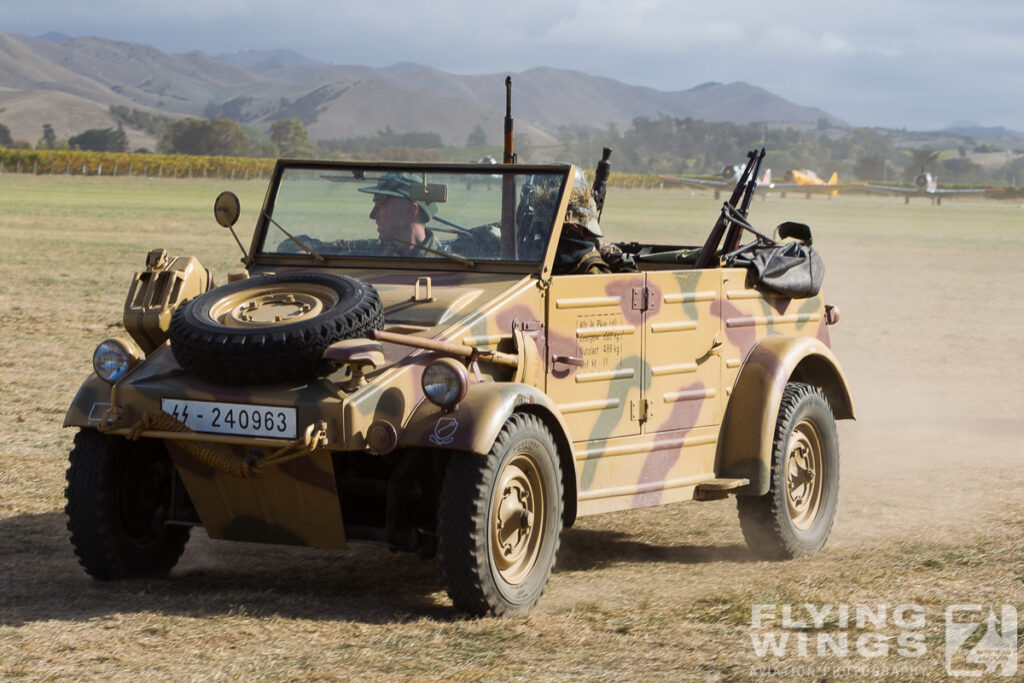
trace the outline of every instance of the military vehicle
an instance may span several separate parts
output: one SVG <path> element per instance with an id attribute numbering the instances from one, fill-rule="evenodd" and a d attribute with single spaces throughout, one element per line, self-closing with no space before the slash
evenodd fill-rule
<path id="1" fill-rule="evenodd" d="M 772 237 L 760 232 L 745 218 L 762 153 L 751 154 L 743 176 L 703 245 L 616 243 L 613 272 L 567 275 L 556 266 L 565 217 L 601 214 L 609 156 L 579 200 L 582 171 L 569 164 L 421 164 L 278 160 L 248 249 L 242 245 L 244 268 L 218 287 L 198 258 L 152 250 L 131 283 L 122 315 L 127 338 L 102 340 L 63 424 L 78 428 L 67 473 L 66 508 L 73 547 L 86 572 L 99 579 L 165 575 L 178 560 L 195 525 L 214 539 L 337 548 L 358 540 L 439 559 L 443 582 L 455 607 L 473 614 L 522 614 L 535 604 L 548 584 L 563 530 L 583 515 L 735 495 L 742 529 L 754 553 L 765 558 L 789 558 L 819 551 L 831 530 L 838 495 L 839 457 L 835 420 L 854 417 L 852 401 L 826 328 L 839 317 L 818 292 L 823 271 L 807 225 L 784 223 Z M 225 192 L 215 202 L 215 219 L 230 230 L 240 213 L 238 198 Z"/>

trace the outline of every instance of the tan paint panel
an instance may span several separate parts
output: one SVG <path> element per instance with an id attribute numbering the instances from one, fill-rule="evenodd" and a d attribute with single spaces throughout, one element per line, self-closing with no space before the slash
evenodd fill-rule
<path id="1" fill-rule="evenodd" d="M 632 289 L 643 282 L 641 274 L 619 274 L 553 277 L 551 282 L 547 323 L 548 353 L 547 392 L 565 417 L 572 441 L 588 441 L 640 434 L 640 423 L 631 419 L 631 402 L 640 401 L 642 376 L 640 312 L 632 310 Z"/>
<path id="2" fill-rule="evenodd" d="M 715 478 L 714 468 L 717 428 L 710 427 L 684 432 L 651 434 L 638 438 L 624 438 L 576 445 L 577 479 L 582 483 L 579 495 L 579 515 L 592 514 L 692 499 L 695 485 Z"/>
<path id="3" fill-rule="evenodd" d="M 259 476 L 239 478 L 210 470 L 204 471 L 188 461 L 190 456 L 172 445 L 173 456 L 179 472 L 207 532 L 214 539 L 254 541 L 342 549 L 347 546 L 338 498 L 334 483 L 334 473 L 329 454 L 321 451 L 301 460 L 303 464 L 268 468 Z"/>
<path id="4" fill-rule="evenodd" d="M 645 379 L 645 397 L 652 401 L 653 416 L 644 424 L 645 433 L 714 425 L 721 421 L 722 405 L 718 388 L 721 375 L 721 359 L 710 353 L 720 332 L 721 320 L 714 312 L 721 288 L 718 271 L 648 272 L 648 285 L 653 304 L 646 317 L 645 365 L 648 373 Z"/>

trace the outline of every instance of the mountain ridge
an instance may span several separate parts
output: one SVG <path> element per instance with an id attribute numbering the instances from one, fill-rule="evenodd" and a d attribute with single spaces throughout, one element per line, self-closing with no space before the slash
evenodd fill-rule
<path id="1" fill-rule="evenodd" d="M 108 108 L 119 105 L 165 116 L 224 116 L 265 131 L 277 120 L 294 116 L 304 122 L 314 140 L 371 135 L 389 126 L 394 132 L 437 132 L 448 145 L 461 145 L 478 124 L 484 129 L 491 144 L 499 144 L 505 97 L 504 74 L 455 75 L 423 64 L 403 63 L 382 67 L 325 64 L 290 50 L 254 50 L 212 57 L 198 51 L 169 55 L 148 45 L 93 37 L 67 37 L 51 33 L 37 38 L 0 32 L 0 122 L 8 126 L 14 138 L 33 142 L 41 136 L 43 123 L 50 123 L 59 138 L 67 138 L 91 127 L 110 127 L 118 125 Z M 580 72 L 540 66 L 513 74 L 513 110 L 519 135 L 527 134 L 535 144 L 555 144 L 561 126 L 603 129 L 611 125 L 627 129 L 636 117 L 689 117 L 715 121 L 815 124 L 823 119 L 838 127 L 846 124 L 820 109 L 797 105 L 752 84 L 707 82 L 686 90 L 667 92 Z M 153 146 L 156 142 L 141 131 L 126 128 L 131 146 Z"/>

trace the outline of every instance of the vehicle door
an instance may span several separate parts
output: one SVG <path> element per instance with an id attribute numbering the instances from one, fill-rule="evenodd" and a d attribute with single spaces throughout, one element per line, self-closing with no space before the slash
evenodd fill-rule
<path id="1" fill-rule="evenodd" d="M 573 442 L 598 441 L 616 437 L 640 435 L 640 422 L 635 412 L 641 399 L 642 365 L 642 310 L 634 309 L 633 291 L 643 287 L 644 273 L 624 273 L 618 274 L 561 275 L 552 277 L 548 296 L 547 319 L 548 372 L 546 379 L 546 391 L 558 407 L 567 423 Z"/>
<path id="2" fill-rule="evenodd" d="M 645 343 L 645 360 L 644 396 L 648 415 L 644 425 L 645 433 L 685 430 L 720 424 L 723 403 L 722 376 L 720 353 L 723 346 L 721 312 L 722 278 L 719 268 L 693 271 L 651 271 L 647 273 L 648 301 L 644 327 Z"/>

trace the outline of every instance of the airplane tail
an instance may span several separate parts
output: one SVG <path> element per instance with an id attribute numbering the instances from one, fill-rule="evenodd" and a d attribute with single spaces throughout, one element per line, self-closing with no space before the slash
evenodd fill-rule
<path id="1" fill-rule="evenodd" d="M 935 193 L 937 190 L 937 176 L 927 175 L 927 192 L 931 193 Z"/>
<path id="2" fill-rule="evenodd" d="M 768 188 L 772 188 L 771 173 L 770 167 L 765 172 L 762 179 L 759 184 L 764 186 Z"/>
<path id="3" fill-rule="evenodd" d="M 837 172 L 833 172 L 827 184 L 830 185 L 837 185 L 838 183 L 838 176 Z"/>

